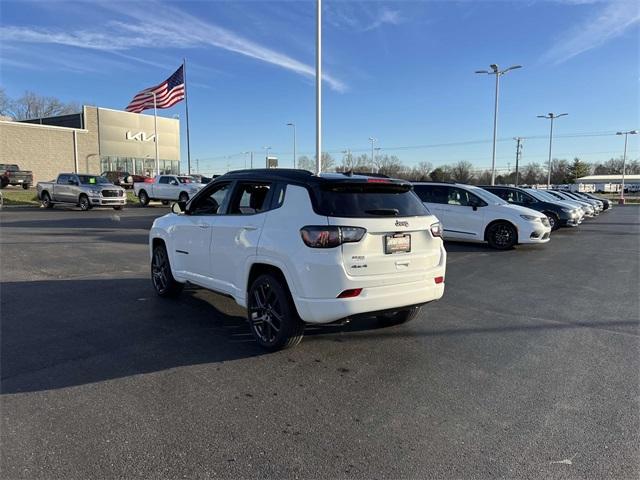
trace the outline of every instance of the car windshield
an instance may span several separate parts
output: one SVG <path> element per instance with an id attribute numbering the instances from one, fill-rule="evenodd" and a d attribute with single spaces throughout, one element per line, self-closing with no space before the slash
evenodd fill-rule
<path id="1" fill-rule="evenodd" d="M 78 177 L 80 184 L 86 185 L 103 184 L 109 184 L 110 182 L 108 179 L 102 176 L 86 175 L 78 175 Z"/>
<path id="2" fill-rule="evenodd" d="M 489 204 L 494 205 L 505 205 L 509 203 L 494 194 L 482 188 L 476 187 L 467 187 L 472 193 L 476 195 Z"/>
<path id="3" fill-rule="evenodd" d="M 180 183 L 186 184 L 190 183 L 194 183 L 194 179 L 193 178 L 184 176 L 185 177 L 180 176 L 182 177 L 177 177 Z"/>
<path id="4" fill-rule="evenodd" d="M 5 165 L 4 168 L 5 171 L 19 171 L 19 169 L 17 165 Z"/>
<path id="5" fill-rule="evenodd" d="M 526 189 L 527 192 L 539 200 L 546 201 L 550 201 L 555 202 L 559 200 L 553 196 L 539 190 L 531 189 Z"/>

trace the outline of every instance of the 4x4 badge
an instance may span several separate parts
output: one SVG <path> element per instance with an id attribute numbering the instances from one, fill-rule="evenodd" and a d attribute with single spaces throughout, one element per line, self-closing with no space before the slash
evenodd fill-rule
<path id="1" fill-rule="evenodd" d="M 396 220 L 395 222 L 395 226 L 400 227 L 400 226 L 404 227 L 408 227 L 409 226 L 409 222 L 407 221 L 402 221 Z"/>

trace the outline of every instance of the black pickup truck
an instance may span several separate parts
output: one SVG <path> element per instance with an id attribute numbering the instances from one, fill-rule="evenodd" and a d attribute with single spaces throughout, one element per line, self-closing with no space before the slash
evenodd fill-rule
<path id="1" fill-rule="evenodd" d="M 19 166 L 15 164 L 0 164 L 0 188 L 4 188 L 9 185 L 18 186 L 16 185 L 21 185 L 23 189 L 28 189 L 33 183 L 33 175 L 31 171 L 20 170 Z"/>

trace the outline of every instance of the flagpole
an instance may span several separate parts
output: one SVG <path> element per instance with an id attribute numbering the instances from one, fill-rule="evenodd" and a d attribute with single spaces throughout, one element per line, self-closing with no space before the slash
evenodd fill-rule
<path id="1" fill-rule="evenodd" d="M 153 92 L 154 106 L 154 121 L 155 139 L 154 137 L 155 143 L 155 151 L 156 169 L 157 175 L 160 175 L 159 160 L 159 142 L 157 124 L 157 107 L 156 94 L 157 93 Z"/>
<path id="2" fill-rule="evenodd" d="M 157 111 L 156 92 L 148 92 L 153 95 L 154 109 L 154 133 L 155 153 L 156 175 L 160 175 L 159 162 L 159 153 L 158 147 L 159 143 L 157 125 Z"/>
<path id="3" fill-rule="evenodd" d="M 187 87 L 186 64 L 186 58 L 183 58 L 183 74 L 185 95 L 186 125 L 187 140 L 188 170 L 188 175 L 192 174 L 191 173 L 190 146 L 189 121 L 188 99 L 187 92 Z"/>

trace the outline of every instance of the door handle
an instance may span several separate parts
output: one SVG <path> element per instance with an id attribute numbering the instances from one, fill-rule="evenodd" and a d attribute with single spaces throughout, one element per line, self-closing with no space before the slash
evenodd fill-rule
<path id="1" fill-rule="evenodd" d="M 198 224 L 199 227 L 203 229 L 208 229 L 209 227 L 209 225 L 204 223 L 200 223 L 202 224 Z"/>
<path id="2" fill-rule="evenodd" d="M 251 231 L 256 230 L 257 230 L 258 227 L 250 225 L 246 225 L 248 226 L 243 226 L 242 229 Z"/>

